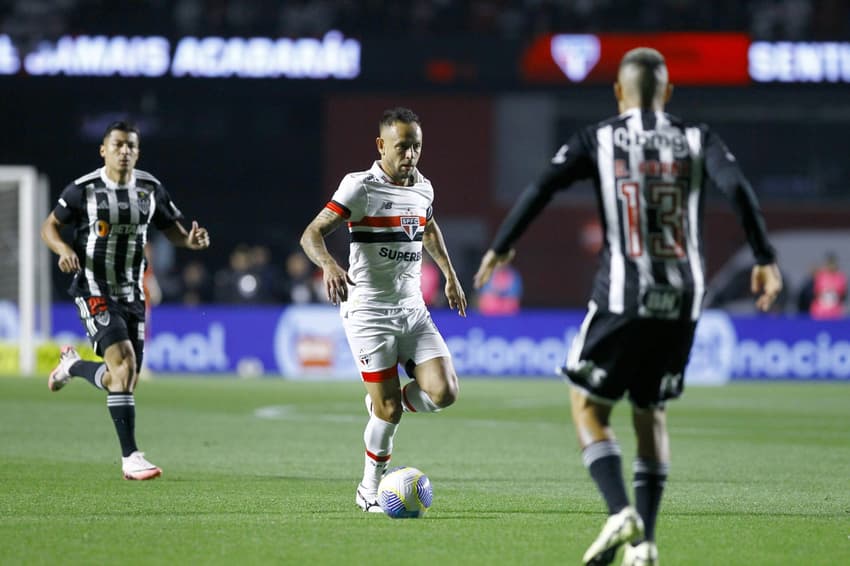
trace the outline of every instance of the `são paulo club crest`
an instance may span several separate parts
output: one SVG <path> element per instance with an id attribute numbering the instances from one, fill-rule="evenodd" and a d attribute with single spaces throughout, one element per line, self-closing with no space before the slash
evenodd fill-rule
<path id="1" fill-rule="evenodd" d="M 361 352 L 359 358 L 360 364 L 365 367 L 369 367 L 370 361 L 371 361 L 371 357 L 369 353 L 363 353 L 361 349 Z"/>
<path id="2" fill-rule="evenodd" d="M 419 216 L 400 216 L 400 226 L 411 240 L 414 240 L 420 225 L 420 220 Z"/>

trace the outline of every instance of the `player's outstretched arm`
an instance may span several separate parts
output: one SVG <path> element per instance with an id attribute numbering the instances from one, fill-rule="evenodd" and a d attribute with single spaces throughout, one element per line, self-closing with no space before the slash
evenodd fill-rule
<path id="1" fill-rule="evenodd" d="M 302 234 L 300 244 L 304 252 L 313 263 L 322 269 L 324 282 L 328 299 L 334 304 L 346 301 L 348 297 L 348 284 L 354 284 L 346 272 L 330 254 L 325 243 L 324 238 L 344 223 L 345 219 L 337 213 L 326 208 L 322 210 L 306 228 Z"/>
<path id="2" fill-rule="evenodd" d="M 208 231 L 199 225 L 197 221 L 192 221 L 192 226 L 188 232 L 180 222 L 175 222 L 169 227 L 162 231 L 175 247 L 180 247 L 195 250 L 202 250 L 210 247 L 210 237 Z"/>
<path id="3" fill-rule="evenodd" d="M 52 211 L 43 223 L 41 229 L 41 237 L 50 250 L 59 256 L 58 265 L 60 269 L 63 273 L 72 273 L 80 270 L 80 262 L 78 257 L 71 246 L 66 243 L 62 238 L 60 232 L 62 224 Z"/>
<path id="4" fill-rule="evenodd" d="M 776 263 L 772 263 L 765 265 L 755 265 L 751 273 L 751 291 L 758 296 L 756 300 L 756 307 L 765 312 L 769 310 L 782 290 L 783 286 L 783 281 L 781 273 Z"/>
<path id="5" fill-rule="evenodd" d="M 490 279 L 495 269 L 500 266 L 509 263 L 515 257 L 515 250 L 511 249 L 502 254 L 497 254 L 493 249 L 489 249 L 485 254 L 481 261 L 480 265 L 474 277 L 474 288 L 481 289 Z"/>
<path id="6" fill-rule="evenodd" d="M 442 233 L 433 216 L 425 226 L 423 237 L 423 246 L 427 252 L 433 259 L 442 272 L 446 280 L 445 291 L 449 306 L 452 310 L 457 310 L 459 315 L 465 317 L 467 304 L 466 297 L 448 254 Z"/>

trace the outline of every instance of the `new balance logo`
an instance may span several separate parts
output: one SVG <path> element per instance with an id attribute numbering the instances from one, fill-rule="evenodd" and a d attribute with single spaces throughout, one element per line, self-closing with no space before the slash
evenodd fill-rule
<path id="1" fill-rule="evenodd" d="M 384 201 L 382 205 L 381 206 L 382 209 L 387 210 L 392 209 L 393 205 L 393 203 L 389 201 Z"/>

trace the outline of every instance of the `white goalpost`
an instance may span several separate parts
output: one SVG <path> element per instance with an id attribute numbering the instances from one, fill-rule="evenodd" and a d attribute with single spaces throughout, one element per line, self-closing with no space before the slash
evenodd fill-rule
<path id="1" fill-rule="evenodd" d="M 51 332 L 51 267 L 49 261 L 49 250 L 40 244 L 39 227 L 48 210 L 49 189 L 47 179 L 31 166 L 0 166 L 0 264 L 0 342 L 12 347 L 3 349 L 0 371 L 14 370 L 21 375 L 33 375 L 36 370 L 36 346 L 40 340 L 49 339 Z M 7 358 L 17 353 L 17 363 Z"/>

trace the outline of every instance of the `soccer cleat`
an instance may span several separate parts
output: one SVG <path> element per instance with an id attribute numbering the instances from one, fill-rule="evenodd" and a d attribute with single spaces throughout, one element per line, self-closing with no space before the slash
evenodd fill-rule
<path id="1" fill-rule="evenodd" d="M 644 528 L 641 518 L 633 507 L 628 506 L 616 514 L 609 516 L 599 535 L 585 553 L 582 560 L 586 566 L 604 566 L 613 563 L 618 547 L 627 542 L 634 542 L 643 536 Z"/>
<path id="2" fill-rule="evenodd" d="M 162 474 L 162 470 L 148 461 L 144 457 L 144 452 L 136 451 L 127 457 L 122 457 L 122 468 L 124 479 L 129 480 L 138 480 L 142 481 L 157 478 Z"/>
<path id="3" fill-rule="evenodd" d="M 73 346 L 65 345 L 60 349 L 59 363 L 49 375 L 48 384 L 49 390 L 54 392 L 59 390 L 65 386 L 71 379 L 70 369 L 73 364 L 81 359 L 79 355 L 76 351 Z"/>
<path id="4" fill-rule="evenodd" d="M 622 566 L 658 566 L 658 552 L 655 543 L 649 541 L 645 541 L 635 546 L 626 545 L 623 559 Z"/>
<path id="5" fill-rule="evenodd" d="M 377 494 L 369 494 L 362 484 L 359 484 L 356 491 L 355 502 L 362 511 L 372 513 L 379 513 L 383 512 L 377 500 Z"/>

